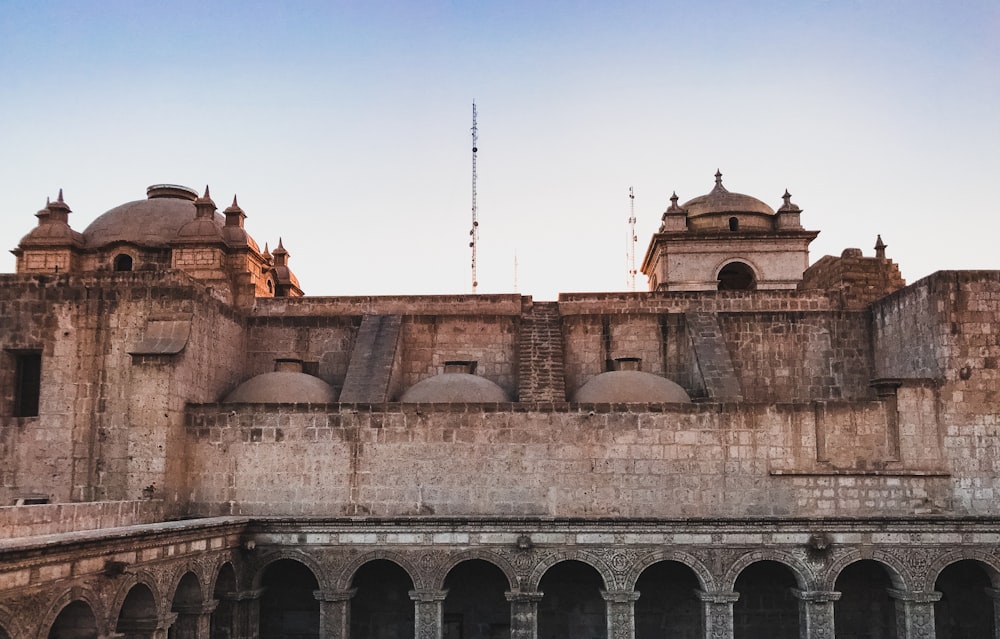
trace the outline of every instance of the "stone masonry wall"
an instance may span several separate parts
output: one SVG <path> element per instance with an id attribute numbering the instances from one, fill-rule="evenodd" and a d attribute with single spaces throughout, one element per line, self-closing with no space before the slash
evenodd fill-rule
<path id="1" fill-rule="evenodd" d="M 189 409 L 187 454 L 191 476 L 190 514 L 319 515 L 504 515 L 664 517 L 740 517 L 751 514 L 805 517 L 889 515 L 952 511 L 952 482 L 942 468 L 948 461 L 922 459 L 922 449 L 935 447 L 937 427 L 924 402 L 910 400 L 897 402 L 912 413 L 900 414 L 898 420 L 916 445 L 894 451 L 892 403 L 876 402 L 785 405 L 635 405 L 627 407 L 567 404 L 543 411 L 516 404 L 486 405 L 384 405 L 384 410 L 371 410 L 365 405 L 200 406 Z M 818 459 L 818 433 L 838 444 L 863 431 L 870 442 L 886 443 L 848 456 Z M 962 450 L 955 454 L 976 456 L 975 450 Z M 997 512 L 995 504 L 981 512 Z M 966 472 L 957 464 L 951 472 Z"/>

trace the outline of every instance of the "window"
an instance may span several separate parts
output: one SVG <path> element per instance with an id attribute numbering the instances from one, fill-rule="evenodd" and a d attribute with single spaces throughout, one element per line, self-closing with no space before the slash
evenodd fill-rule
<path id="1" fill-rule="evenodd" d="M 15 354 L 14 417 L 32 417 L 38 415 L 39 405 L 41 373 L 41 352 L 25 352 Z"/>
<path id="2" fill-rule="evenodd" d="M 734 232 L 739 230 L 739 221 L 737 217 L 730 217 L 728 223 L 729 221 L 729 230 Z"/>
<path id="3" fill-rule="evenodd" d="M 746 264 L 739 262 L 731 262 L 723 267 L 718 276 L 718 290 L 754 290 L 756 287 L 755 276 L 751 267 Z"/>
<path id="4" fill-rule="evenodd" d="M 116 256 L 113 262 L 113 271 L 125 272 L 133 270 L 133 260 L 131 256 L 123 253 Z"/>

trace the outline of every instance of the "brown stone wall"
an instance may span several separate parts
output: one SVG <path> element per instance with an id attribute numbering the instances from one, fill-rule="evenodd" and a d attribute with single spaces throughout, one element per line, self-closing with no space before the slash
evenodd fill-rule
<path id="1" fill-rule="evenodd" d="M 239 405 L 191 407 L 188 419 L 192 514 L 415 515 L 509 515 L 664 517 L 738 517 L 747 515 L 828 516 L 896 515 L 948 511 L 952 503 L 952 482 L 943 471 L 883 449 L 856 448 L 848 461 L 817 459 L 817 432 L 821 428 L 831 435 L 861 429 L 890 440 L 894 414 L 886 401 L 811 405 L 697 405 L 665 408 L 639 405 L 613 413 L 607 405 L 566 405 L 549 410 L 532 410 L 519 404 L 490 406 L 392 405 L 386 411 L 370 411 L 363 404 L 334 407 L 272 406 L 263 411 Z M 937 424 L 903 413 L 898 421 L 924 444 L 934 447 Z M 977 454 L 967 448 L 956 455 Z M 952 473 L 970 472 L 957 466 Z"/>
<path id="2" fill-rule="evenodd" d="M 302 359 L 304 370 L 319 377 L 333 386 L 338 393 L 342 388 L 361 317 L 357 316 L 299 317 L 292 316 L 287 318 L 269 317 L 255 318 L 249 321 L 246 345 L 246 365 L 239 382 L 256 375 L 273 371 L 275 359 L 282 358 Z"/>

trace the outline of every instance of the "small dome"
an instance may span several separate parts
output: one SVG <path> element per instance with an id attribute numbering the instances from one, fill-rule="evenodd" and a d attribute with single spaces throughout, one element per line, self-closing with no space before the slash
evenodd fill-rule
<path id="1" fill-rule="evenodd" d="M 336 401 L 336 393 L 330 385 L 317 377 L 300 372 L 278 371 L 258 375 L 242 383 L 223 400 L 224 403 L 332 403 Z"/>
<path id="2" fill-rule="evenodd" d="M 774 210 L 761 200 L 748 195 L 730 192 L 722 185 L 721 172 L 716 172 L 716 184 L 712 191 L 707 194 L 696 197 L 684 203 L 682 207 L 687 213 L 689 218 L 702 215 L 713 214 L 723 214 L 746 213 L 770 215 L 774 215 Z"/>
<path id="3" fill-rule="evenodd" d="M 686 391 L 679 385 L 663 377 L 651 373 L 639 371 L 622 370 L 606 372 L 593 377 L 577 390 L 573 398 L 574 402 L 595 403 L 690 403 L 690 399 Z"/>
<path id="4" fill-rule="evenodd" d="M 405 391 L 399 401 L 410 403 L 454 403 L 477 402 L 507 402 L 511 401 L 506 392 L 497 384 L 485 378 L 476 375 L 465 373 L 442 373 L 420 381 Z"/>

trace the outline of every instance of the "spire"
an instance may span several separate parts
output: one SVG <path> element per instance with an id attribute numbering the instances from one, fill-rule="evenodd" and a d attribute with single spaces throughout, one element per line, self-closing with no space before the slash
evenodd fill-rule
<path id="1" fill-rule="evenodd" d="M 725 188 L 722 183 L 722 174 L 720 169 L 717 169 L 715 176 L 715 185 L 713 189 L 712 193 L 719 192 L 724 193 L 729 192 Z"/>
<path id="2" fill-rule="evenodd" d="M 876 258 L 885 259 L 886 257 L 885 250 L 887 246 L 883 241 L 880 234 L 878 234 L 875 246 L 874 247 L 876 254 Z"/>
<path id="3" fill-rule="evenodd" d="M 203 218 L 212 219 L 217 209 L 216 205 L 210 195 L 209 186 L 206 185 L 203 197 L 195 199 L 194 203 L 196 207 L 196 218 Z"/>
<path id="4" fill-rule="evenodd" d="M 278 245 L 273 253 L 274 263 L 275 266 L 286 266 L 289 255 L 283 246 L 282 240 L 279 236 L 279 241 Z"/>
<path id="5" fill-rule="evenodd" d="M 62 203 L 64 203 L 63 190 L 64 189 L 60 188 L 58 193 L 57 202 Z"/>
<path id="6" fill-rule="evenodd" d="M 268 244 L 269 243 L 265 242 L 264 250 L 262 254 L 262 258 L 269 264 L 273 261 L 272 255 L 269 251 Z"/>
<path id="7" fill-rule="evenodd" d="M 47 208 L 51 215 L 50 221 L 68 223 L 68 215 L 71 211 L 70 207 L 65 202 L 62 189 L 60 187 L 56 202 L 47 202 Z"/>
<path id="8" fill-rule="evenodd" d="M 225 226 L 234 226 L 243 227 L 243 221 L 246 216 L 243 210 L 239 207 L 235 193 L 234 195 L 232 205 L 225 209 L 224 214 L 226 218 Z"/>

